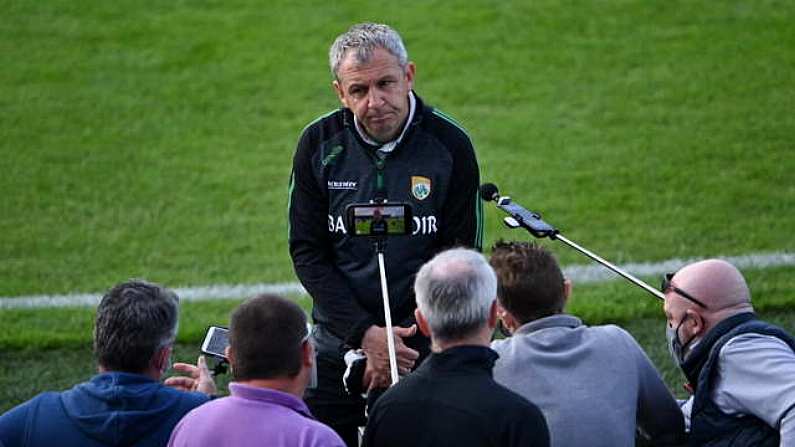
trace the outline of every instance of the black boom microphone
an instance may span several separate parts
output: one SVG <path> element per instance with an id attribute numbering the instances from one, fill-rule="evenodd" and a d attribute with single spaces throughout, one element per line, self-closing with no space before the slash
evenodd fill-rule
<path id="1" fill-rule="evenodd" d="M 508 227 L 513 228 L 523 227 L 527 230 L 534 236 L 538 238 L 548 237 L 554 240 L 560 232 L 542 220 L 540 214 L 530 211 L 519 205 L 511 201 L 511 198 L 507 196 L 500 196 L 497 186 L 492 183 L 486 183 L 480 186 L 481 198 L 486 201 L 492 201 L 496 202 L 496 206 L 510 215 L 510 218 L 505 218 L 504 222 Z"/>
<path id="2" fill-rule="evenodd" d="M 663 293 L 581 246 L 566 238 L 556 229 L 542 220 L 540 214 L 530 211 L 515 203 L 507 196 L 500 196 L 497 186 L 492 183 L 486 183 L 480 186 L 481 199 L 488 202 L 495 201 L 497 207 L 510 215 L 504 218 L 505 225 L 513 229 L 523 227 L 535 237 L 539 238 L 548 237 L 553 240 L 561 241 L 593 260 L 601 264 L 661 300 L 665 298 Z"/>

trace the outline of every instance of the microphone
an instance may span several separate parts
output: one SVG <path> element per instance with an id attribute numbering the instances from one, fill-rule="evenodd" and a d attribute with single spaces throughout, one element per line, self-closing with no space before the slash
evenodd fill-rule
<path id="1" fill-rule="evenodd" d="M 549 237 L 553 240 L 557 238 L 559 231 L 542 220 L 540 214 L 530 211 L 519 205 L 511 201 L 511 198 L 507 196 L 500 196 L 497 186 L 492 183 L 486 183 L 480 186 L 480 192 L 481 198 L 485 201 L 495 201 L 497 207 L 511 216 L 504 219 L 506 225 L 512 228 L 522 227 L 529 231 L 532 235 L 538 238 Z"/>
<path id="2" fill-rule="evenodd" d="M 606 267 L 636 285 L 642 288 L 653 296 L 661 300 L 665 299 L 665 295 L 658 290 L 581 246 L 563 236 L 559 231 L 542 220 L 540 214 L 530 211 L 515 203 L 507 196 L 500 196 L 497 186 L 489 182 L 480 186 L 480 196 L 485 201 L 495 201 L 497 207 L 507 213 L 509 217 L 504 218 L 505 224 L 512 229 L 522 227 L 538 238 L 548 237 L 553 240 L 557 240 L 566 244 L 588 257 Z"/>
<path id="3" fill-rule="evenodd" d="M 492 183 L 486 183 L 480 186 L 480 192 L 481 198 L 485 201 L 495 201 L 499 199 L 498 189 L 497 186 Z"/>

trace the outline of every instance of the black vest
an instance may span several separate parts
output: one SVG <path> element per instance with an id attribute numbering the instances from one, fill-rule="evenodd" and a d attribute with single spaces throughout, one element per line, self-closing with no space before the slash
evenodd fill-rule
<path id="1" fill-rule="evenodd" d="M 785 342 L 795 351 L 795 339 L 783 330 L 766 322 L 757 319 L 754 313 L 743 313 L 729 318 L 716 325 L 693 350 L 682 365 L 683 370 L 694 389 L 694 399 L 691 416 L 690 446 L 768 446 L 775 447 L 779 446 L 779 433 L 760 419 L 750 414 L 739 417 L 723 413 L 713 401 L 711 396 L 717 371 L 717 365 L 720 351 L 727 342 L 736 336 L 747 333 L 775 336 Z"/>

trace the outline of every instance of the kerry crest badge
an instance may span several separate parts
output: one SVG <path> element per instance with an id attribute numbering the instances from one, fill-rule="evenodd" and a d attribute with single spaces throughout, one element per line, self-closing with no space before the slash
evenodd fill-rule
<path id="1" fill-rule="evenodd" d="M 414 197 L 418 200 L 423 200 L 429 196 L 431 192 L 431 181 L 429 178 L 421 176 L 411 176 L 411 192 Z"/>

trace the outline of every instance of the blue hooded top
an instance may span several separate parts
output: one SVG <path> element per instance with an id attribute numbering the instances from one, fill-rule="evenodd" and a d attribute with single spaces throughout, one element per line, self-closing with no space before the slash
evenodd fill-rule
<path id="1" fill-rule="evenodd" d="M 97 374 L 88 382 L 82 383 L 65 392 L 46 392 L 14 408 L 0 417 L 0 446 L 8 447 L 71 446 L 117 446 L 160 447 L 165 446 L 174 427 L 187 412 L 207 401 L 208 397 L 200 393 L 187 393 L 170 388 L 143 375 L 117 372 Z"/>

